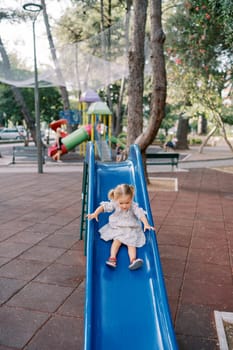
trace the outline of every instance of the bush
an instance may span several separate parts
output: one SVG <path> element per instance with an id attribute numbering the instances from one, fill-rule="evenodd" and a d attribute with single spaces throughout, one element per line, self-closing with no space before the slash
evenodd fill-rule
<path id="1" fill-rule="evenodd" d="M 201 145 L 202 144 L 202 140 L 199 138 L 192 138 L 188 140 L 189 145 Z"/>

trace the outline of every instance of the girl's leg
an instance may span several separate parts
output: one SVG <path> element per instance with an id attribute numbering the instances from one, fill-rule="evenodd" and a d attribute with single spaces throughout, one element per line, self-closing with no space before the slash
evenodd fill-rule
<path id="1" fill-rule="evenodd" d="M 130 263 L 134 260 L 136 259 L 136 247 L 132 246 L 128 246 L 128 256 L 129 254 Z"/>
<path id="2" fill-rule="evenodd" d="M 139 268 L 143 265 L 143 260 L 138 258 L 136 258 L 136 247 L 128 246 L 128 252 L 130 260 L 130 262 L 129 269 L 131 270 L 135 270 Z"/>
<path id="3" fill-rule="evenodd" d="M 107 265 L 113 267 L 114 269 L 117 265 L 117 261 L 116 257 L 118 252 L 121 245 L 121 242 L 117 240 L 114 240 L 111 246 L 110 252 L 110 256 L 108 260 L 106 262 Z"/>
<path id="4" fill-rule="evenodd" d="M 114 240 L 111 246 L 110 255 L 111 258 L 116 258 L 118 252 L 121 245 L 121 242 L 118 240 Z"/>

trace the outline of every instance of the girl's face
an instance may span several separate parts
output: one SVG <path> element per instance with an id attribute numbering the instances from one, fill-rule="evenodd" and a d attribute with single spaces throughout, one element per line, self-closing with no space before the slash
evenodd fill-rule
<path id="1" fill-rule="evenodd" d="M 119 206 L 121 210 L 127 211 L 131 207 L 132 201 L 132 197 L 129 195 L 124 195 L 120 196 L 117 200 Z"/>

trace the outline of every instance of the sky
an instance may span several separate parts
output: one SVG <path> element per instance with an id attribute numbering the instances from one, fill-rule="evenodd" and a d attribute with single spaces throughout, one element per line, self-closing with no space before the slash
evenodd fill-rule
<path id="1" fill-rule="evenodd" d="M 16 52 L 18 57 L 29 67 L 33 67 L 33 40 L 32 23 L 30 19 L 27 22 L 19 24 L 15 23 L 11 24 L 4 21 L 0 22 L 0 32 L 3 43 L 8 52 Z M 42 13 L 40 13 L 36 21 L 35 27 L 36 37 L 37 60 L 40 65 L 49 63 L 50 59 L 49 47 Z M 51 26 L 59 19 L 64 12 L 66 8 L 70 6 L 70 0 L 47 0 L 46 5 L 47 11 L 50 18 L 50 22 Z M 28 2 L 33 3 L 41 3 L 37 0 L 32 1 L 18 0 L 0 0 L 0 5 L 1 11 L 8 8 L 21 10 L 23 5 Z"/>
<path id="2" fill-rule="evenodd" d="M 125 56 L 122 52 L 117 61 L 107 61 L 104 57 L 100 58 L 87 51 L 85 42 L 80 44 L 78 48 L 74 45 L 69 45 L 62 51 L 60 46 L 55 43 L 59 60 L 59 65 L 62 70 L 62 76 L 68 88 L 73 89 L 81 90 L 89 88 L 95 89 L 100 88 L 129 74 L 125 62 Z M 11 70 L 11 76 L 7 71 L 7 82 L 5 71 L 0 77 L 3 82 L 10 84 L 15 83 L 19 86 L 31 86 L 34 76 L 33 28 L 31 19 L 24 23 L 18 24 L 7 23 L 6 21 L 0 21 L 0 35 L 7 53 L 10 58 L 16 53 L 17 63 L 20 60 L 21 65 L 17 64 L 18 71 Z M 55 71 L 54 63 L 50 55 L 50 50 L 43 18 L 43 13 L 41 12 L 38 17 L 35 24 L 36 40 L 37 66 L 41 83 L 48 82 L 57 85 L 63 83 L 63 81 L 58 81 L 58 77 Z M 67 8 L 71 6 L 71 0 L 46 0 L 46 6 L 51 28 L 64 13 Z M 6 11 L 8 8 L 22 10 L 25 0 L 0 0 L 0 4 L 1 12 L 5 7 Z M 25 77 L 23 69 L 25 69 L 33 74 L 25 80 Z M 41 3 L 41 0 L 26 0 L 32 3 Z M 13 63 L 11 66 L 16 67 Z"/>

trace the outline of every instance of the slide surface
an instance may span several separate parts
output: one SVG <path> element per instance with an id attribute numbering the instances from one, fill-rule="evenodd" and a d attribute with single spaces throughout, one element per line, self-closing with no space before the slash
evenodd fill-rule
<path id="1" fill-rule="evenodd" d="M 105 262 L 109 256 L 111 242 L 106 242 L 100 239 L 98 229 L 107 222 L 109 214 L 105 213 L 99 215 L 99 223 L 94 220 L 87 222 L 87 264 L 86 287 L 85 320 L 85 335 L 84 350 L 178 350 L 170 315 L 156 239 L 154 231 L 146 231 L 146 243 L 144 247 L 138 249 L 138 257 L 144 259 L 144 264 L 141 269 L 133 271 L 128 270 L 129 261 L 126 247 L 121 247 L 118 257 L 118 264 L 116 270 L 106 266 Z M 130 155 L 127 161 L 116 163 L 106 163 L 96 162 L 94 158 L 94 149 L 92 143 L 88 143 L 86 159 L 88 163 L 88 212 L 93 212 L 102 200 L 107 200 L 108 191 L 121 183 L 128 183 L 134 185 L 136 190 L 135 201 L 146 210 L 149 222 L 153 224 L 149 200 L 144 177 L 140 151 L 136 145 L 131 146 Z"/>

